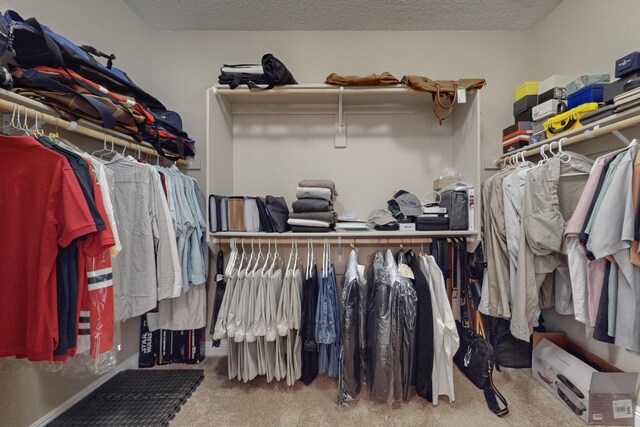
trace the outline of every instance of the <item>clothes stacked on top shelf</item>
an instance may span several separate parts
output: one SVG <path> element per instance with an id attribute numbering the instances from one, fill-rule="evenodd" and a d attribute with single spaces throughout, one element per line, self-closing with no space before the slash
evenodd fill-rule
<path id="1" fill-rule="evenodd" d="M 191 284 L 201 284 L 206 281 L 208 256 L 204 238 L 203 195 L 194 180 L 183 175 L 174 168 L 162 168 L 106 149 L 88 154 L 61 137 L 40 135 L 36 136 L 0 137 L 4 171 L 12 178 L 1 182 L 0 202 L 13 208 L 4 212 L 2 223 L 12 248 L 0 265 L 7 276 L 1 286 L 10 303 L 2 315 L 3 335 L 0 356 L 15 356 L 34 361 L 63 361 L 91 372 L 101 373 L 115 366 L 119 339 L 119 322 L 154 309 L 160 300 L 175 299 L 180 302 Z M 163 190 L 163 183 L 177 195 L 189 197 L 176 203 Z M 189 220 L 192 225 L 188 231 L 177 218 L 194 214 Z M 170 319 L 179 310 L 167 304 L 165 313 Z M 37 247 L 38 256 L 24 258 Z M 206 310 L 206 296 L 202 295 L 201 309 Z M 99 157 L 99 153 L 113 157 L 109 160 Z M 21 226 L 28 217 L 29 226 Z M 25 269 L 25 259 L 32 264 Z"/>
<path id="2" fill-rule="evenodd" d="M 337 215 L 333 207 L 333 203 L 338 193 L 334 182 L 330 180 L 320 179 L 306 179 L 300 181 L 296 190 L 296 194 L 297 200 L 292 205 L 293 212 L 289 216 L 288 224 L 291 226 L 291 231 L 296 232 L 327 232 L 332 230 L 337 219 Z"/>

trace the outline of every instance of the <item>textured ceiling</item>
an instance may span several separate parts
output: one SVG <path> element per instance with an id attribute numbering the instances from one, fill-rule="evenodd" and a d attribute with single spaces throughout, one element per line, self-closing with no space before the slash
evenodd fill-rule
<path id="1" fill-rule="evenodd" d="M 529 30 L 557 6 L 561 0 L 123 0 L 151 29 L 160 31 L 217 30 L 271 31 L 298 30 L 327 31 L 336 30 Z"/>

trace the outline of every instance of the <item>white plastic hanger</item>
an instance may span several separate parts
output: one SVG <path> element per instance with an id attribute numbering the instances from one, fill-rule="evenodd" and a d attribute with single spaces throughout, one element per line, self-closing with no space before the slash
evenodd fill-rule
<path id="1" fill-rule="evenodd" d="M 239 270 L 242 270 L 243 268 L 243 263 L 245 259 L 246 253 L 244 243 L 245 238 L 242 238 L 241 243 L 242 254 L 240 259 L 239 266 Z"/>
<path id="2" fill-rule="evenodd" d="M 260 268 L 263 255 L 262 251 L 261 238 L 259 238 L 258 241 L 258 252 L 256 256 L 255 265 L 254 263 L 253 273 L 255 274 L 258 270 Z"/>
<path id="3" fill-rule="evenodd" d="M 287 267 L 285 273 L 289 271 L 291 267 L 291 263 L 293 258 L 294 250 L 294 239 L 292 239 L 291 244 L 290 255 L 288 260 Z"/>
<path id="4" fill-rule="evenodd" d="M 269 275 L 271 275 L 275 267 L 276 267 L 276 263 L 280 257 L 277 247 L 277 239 L 274 239 L 274 252 L 272 260 L 272 263 L 269 269 Z"/>
<path id="5" fill-rule="evenodd" d="M 268 248 L 263 267 L 261 271 L 261 275 L 264 275 L 268 268 L 271 255 L 271 239 L 268 239 Z"/>
<path id="6" fill-rule="evenodd" d="M 251 251 L 250 255 L 249 260 L 246 267 L 247 272 L 249 272 L 250 269 L 251 271 L 252 260 L 253 262 L 255 254 L 254 249 L 254 240 L 252 237 L 251 242 Z"/>

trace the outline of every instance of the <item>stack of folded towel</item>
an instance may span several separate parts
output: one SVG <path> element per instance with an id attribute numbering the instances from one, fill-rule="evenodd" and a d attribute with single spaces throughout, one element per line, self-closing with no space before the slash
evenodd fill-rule
<path id="1" fill-rule="evenodd" d="M 337 215 L 333 209 L 333 202 L 338 194 L 333 181 L 320 179 L 309 179 L 300 181 L 296 190 L 296 194 L 297 200 L 292 204 L 293 212 L 289 216 L 288 222 L 291 227 L 292 232 L 327 232 L 331 230 L 337 219 Z"/>

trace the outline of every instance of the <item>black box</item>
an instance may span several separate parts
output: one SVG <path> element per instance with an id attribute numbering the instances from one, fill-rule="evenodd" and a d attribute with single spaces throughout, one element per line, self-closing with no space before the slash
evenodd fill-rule
<path id="1" fill-rule="evenodd" d="M 514 115 L 514 120 L 517 122 L 531 122 L 533 119 L 532 112 L 532 108 L 530 108 L 516 115 Z"/>
<path id="2" fill-rule="evenodd" d="M 506 143 L 503 142 L 503 155 L 516 150 L 525 147 L 530 144 L 531 140 L 530 136 L 528 137 L 523 136 L 514 138 Z"/>
<path id="3" fill-rule="evenodd" d="M 633 89 L 638 86 L 633 83 L 640 83 L 640 71 L 635 71 L 624 77 L 620 79 L 605 85 L 603 91 L 603 102 L 606 104 L 612 104 L 614 97 L 626 91 Z"/>
<path id="4" fill-rule="evenodd" d="M 423 215 L 416 217 L 416 231 L 436 231 L 449 230 L 449 220 L 448 216 L 428 216 Z"/>
<path id="5" fill-rule="evenodd" d="M 538 104 L 538 95 L 528 95 L 523 97 L 517 101 L 513 105 L 513 111 L 514 117 L 526 111 L 531 109 Z"/>
<path id="6" fill-rule="evenodd" d="M 555 87 L 543 93 L 538 95 L 538 105 L 552 99 L 564 100 L 567 98 L 566 93 L 566 89 L 563 87 Z"/>

